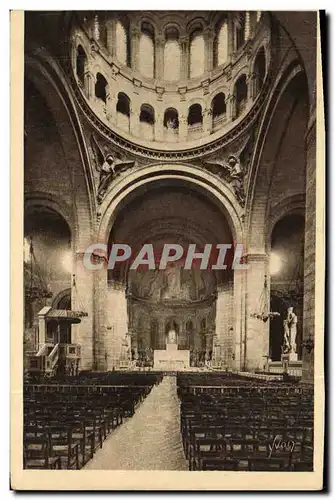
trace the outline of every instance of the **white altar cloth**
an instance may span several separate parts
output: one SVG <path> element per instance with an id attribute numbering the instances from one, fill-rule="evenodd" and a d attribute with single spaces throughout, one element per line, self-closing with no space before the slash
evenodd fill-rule
<path id="1" fill-rule="evenodd" d="M 177 344 L 167 344 L 165 350 L 154 350 L 154 369 L 157 370 L 171 371 L 184 370 L 190 368 L 190 350 L 177 350 Z"/>

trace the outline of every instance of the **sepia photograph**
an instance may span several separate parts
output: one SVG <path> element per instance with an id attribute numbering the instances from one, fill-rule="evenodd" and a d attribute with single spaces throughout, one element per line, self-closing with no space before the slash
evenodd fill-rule
<path id="1" fill-rule="evenodd" d="M 253 489 L 261 489 L 256 473 L 284 472 L 265 484 L 289 490 L 290 478 L 305 489 L 312 483 L 322 487 L 324 396 L 323 370 L 324 314 L 324 201 L 323 127 L 320 26 L 319 11 L 241 11 L 115 10 L 47 11 L 12 11 L 21 28 L 12 26 L 12 43 L 22 47 L 21 59 L 22 125 L 16 133 L 22 146 L 22 165 L 15 163 L 16 187 L 22 184 L 21 221 L 17 223 L 16 250 L 21 259 L 15 296 L 23 310 L 15 313 L 15 341 L 21 350 L 20 360 L 12 361 L 12 375 L 18 388 L 12 400 L 12 437 L 16 434 L 14 489 L 20 489 L 33 469 L 34 489 L 66 489 L 71 484 L 71 473 L 62 485 L 60 470 L 78 472 L 76 489 L 99 489 L 94 473 L 125 471 L 116 483 L 99 482 L 102 489 L 151 489 L 126 471 L 183 472 L 190 489 L 226 489 L 244 489 L 239 475 Z M 178 480 L 172 476 L 155 489 L 179 489 Z"/>

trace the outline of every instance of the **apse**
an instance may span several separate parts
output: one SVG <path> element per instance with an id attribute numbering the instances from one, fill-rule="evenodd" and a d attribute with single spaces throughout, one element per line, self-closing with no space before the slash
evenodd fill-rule
<path id="1" fill-rule="evenodd" d="M 216 309 L 218 285 L 224 286 L 232 282 L 231 269 L 215 271 L 211 269 L 211 261 L 207 269 L 200 269 L 200 259 L 194 259 L 191 269 L 185 269 L 185 260 L 189 246 L 194 243 L 198 252 L 203 252 L 206 244 L 212 244 L 213 248 L 219 243 L 232 244 L 232 235 L 229 225 L 224 215 L 217 206 L 204 195 L 191 189 L 188 185 L 174 181 L 157 183 L 149 190 L 143 188 L 134 198 L 127 203 L 117 216 L 109 238 L 109 250 L 113 244 L 128 244 L 136 256 L 144 244 L 152 244 L 157 265 L 155 269 L 149 269 L 144 264 L 135 270 L 130 270 L 130 262 L 123 262 L 108 271 L 108 285 L 115 288 L 115 282 L 123 282 L 126 292 L 129 330 L 135 333 L 137 351 L 165 349 L 168 331 L 176 332 L 178 349 L 186 349 L 191 351 L 191 365 L 198 363 L 211 355 L 212 347 L 208 345 L 206 350 L 206 336 L 211 338 L 212 343 L 215 332 L 217 313 Z M 165 269 L 159 269 L 159 262 L 165 244 L 176 244 L 185 249 L 181 258 L 168 264 Z M 192 359 L 192 349 L 196 355 Z"/>

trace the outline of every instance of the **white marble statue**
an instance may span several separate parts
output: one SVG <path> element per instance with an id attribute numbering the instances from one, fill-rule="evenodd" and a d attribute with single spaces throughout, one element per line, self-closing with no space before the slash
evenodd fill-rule
<path id="1" fill-rule="evenodd" d="M 287 309 L 287 316 L 284 322 L 284 337 L 283 352 L 289 352 L 296 353 L 296 346 L 297 324 L 297 317 L 293 310 L 292 306 Z"/>

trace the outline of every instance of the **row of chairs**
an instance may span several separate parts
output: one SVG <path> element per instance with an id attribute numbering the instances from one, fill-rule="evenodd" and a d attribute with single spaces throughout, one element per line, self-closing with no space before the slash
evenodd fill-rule
<path id="1" fill-rule="evenodd" d="M 72 385 L 64 392 L 41 390 L 35 391 L 33 386 L 26 386 L 24 392 L 24 467 L 31 469 L 80 469 L 92 458 L 97 449 L 101 448 L 106 437 L 127 418 L 133 415 L 137 406 L 150 392 L 152 385 L 147 384 L 142 386 L 123 386 L 114 391 L 109 390 L 97 392 L 82 391 L 78 393 L 72 393 Z"/>
<path id="2" fill-rule="evenodd" d="M 313 391 L 287 392 L 286 387 L 270 388 L 259 392 L 257 388 L 251 387 L 243 393 L 231 391 L 220 393 L 203 392 L 195 394 L 179 387 L 181 432 L 185 455 L 189 462 L 189 470 L 313 470 Z"/>

